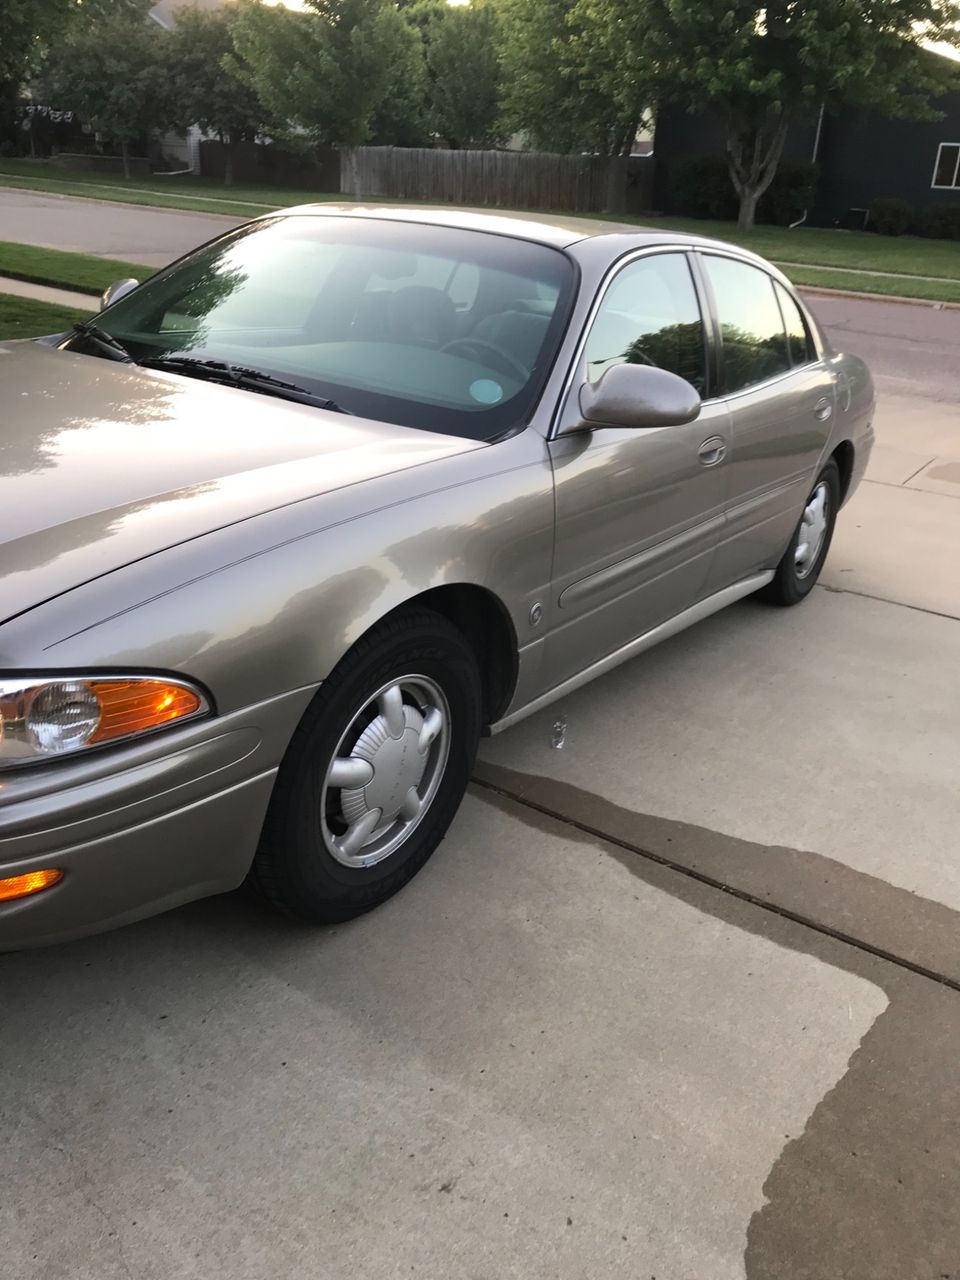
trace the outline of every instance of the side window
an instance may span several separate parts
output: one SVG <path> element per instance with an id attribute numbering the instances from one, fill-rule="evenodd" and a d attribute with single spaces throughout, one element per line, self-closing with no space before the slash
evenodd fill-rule
<path id="1" fill-rule="evenodd" d="M 703 262 L 714 294 L 722 339 L 724 389 L 728 395 L 788 371 L 790 365 L 787 348 L 787 338 L 771 277 L 757 267 L 731 259 L 704 255 Z"/>
<path id="2" fill-rule="evenodd" d="M 775 289 L 780 305 L 786 329 L 790 362 L 795 366 L 811 362 L 815 357 L 815 351 L 803 316 L 795 300 L 780 284 L 775 282 Z"/>
<path id="3" fill-rule="evenodd" d="M 703 395 L 705 388 L 705 358 L 703 325 L 690 267 L 684 254 L 653 254 L 633 262 L 618 274 L 604 296 L 586 343 L 587 378 L 596 382 L 607 368 L 620 363 L 641 363 L 663 368 L 686 379 Z"/>

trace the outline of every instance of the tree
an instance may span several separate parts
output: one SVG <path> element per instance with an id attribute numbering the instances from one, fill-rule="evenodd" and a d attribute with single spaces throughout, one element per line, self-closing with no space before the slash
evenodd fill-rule
<path id="1" fill-rule="evenodd" d="M 453 148 L 491 142 L 495 136 L 499 113 L 500 79 L 497 14 L 492 5 L 481 0 L 474 0 L 469 5 L 432 5 L 433 16 L 424 26 L 429 103 L 434 130 Z"/>
<path id="2" fill-rule="evenodd" d="M 220 10 L 208 12 L 189 7 L 177 11 L 175 28 L 166 43 L 170 94 L 172 108 L 170 122 L 174 128 L 184 130 L 194 124 L 217 136 L 225 149 L 224 182 L 232 183 L 234 150 L 238 141 L 254 138 L 267 124 L 267 113 L 236 54 L 233 37 L 237 10 L 229 6 Z"/>
<path id="3" fill-rule="evenodd" d="M 150 0 L 85 0 L 82 4 L 75 0 L 3 0 L 0 22 L 0 89 L 10 96 L 16 95 L 24 82 L 39 66 L 49 45 L 74 26 L 103 16 L 109 12 L 139 13 L 146 15 Z"/>
<path id="4" fill-rule="evenodd" d="M 73 24 L 65 38 L 51 52 L 45 66 L 46 78 L 59 104 L 78 113 L 83 121 L 120 147 L 125 176 L 130 177 L 129 144 L 169 118 L 169 98 L 163 51 L 168 34 L 156 24 L 144 21 L 140 14 L 124 12 L 94 21 Z"/>
<path id="5" fill-rule="evenodd" d="M 409 9 L 403 15 L 405 20 L 397 39 L 397 47 L 383 85 L 383 97 L 371 116 L 368 141 L 374 145 L 413 146 L 429 146 L 432 127 L 428 91 L 424 41 L 418 26 L 409 20 Z"/>
<path id="6" fill-rule="evenodd" d="M 650 77 L 647 64 L 631 60 L 602 27 L 605 16 L 577 0 L 499 0 L 500 50 L 504 91 L 502 125 L 507 132 L 526 132 L 541 149 L 564 152 L 590 151 L 604 155 L 629 154 L 641 117 L 651 101 L 648 84 L 637 73 Z"/>
<path id="7" fill-rule="evenodd" d="M 250 84 L 274 117 L 287 123 L 287 138 L 345 148 L 363 144 L 370 138 L 376 115 L 392 85 L 394 68 L 409 54 L 411 33 L 399 11 L 387 0 L 306 0 L 309 7 L 302 12 L 268 7 L 249 0 L 243 0 L 238 8 L 234 37 L 237 52 L 247 64 Z"/>
<path id="8" fill-rule="evenodd" d="M 960 45 L 958 0 L 778 0 L 762 5 L 753 0 L 581 0 L 638 66 L 646 66 L 661 84 L 662 98 L 714 113 L 723 123 L 728 170 L 740 203 L 739 224 L 744 230 L 753 227 L 757 203 L 775 177 L 789 127 L 813 118 L 820 109 L 835 110 L 843 106 L 870 108 L 898 118 L 937 118 L 930 99 L 947 87 L 954 67 L 921 48 L 924 37 Z"/>

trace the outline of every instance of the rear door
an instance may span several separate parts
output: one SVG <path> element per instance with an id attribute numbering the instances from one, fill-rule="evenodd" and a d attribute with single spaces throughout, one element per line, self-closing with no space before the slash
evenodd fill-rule
<path id="1" fill-rule="evenodd" d="M 714 569 L 719 588 L 777 563 L 792 535 L 828 439 L 835 400 L 834 377 L 822 359 L 801 310 L 792 294 L 759 265 L 721 254 L 701 253 L 699 259 L 718 325 L 721 390 L 730 413 L 732 437 L 726 466 L 728 491 L 727 527 Z"/>

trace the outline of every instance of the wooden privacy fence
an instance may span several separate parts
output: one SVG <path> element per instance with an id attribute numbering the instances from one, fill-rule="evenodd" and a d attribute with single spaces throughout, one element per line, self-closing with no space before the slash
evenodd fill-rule
<path id="1" fill-rule="evenodd" d="M 397 197 L 429 202 L 583 212 L 622 212 L 626 210 L 627 158 L 512 151 L 360 147 L 343 152 L 341 168 L 341 192 L 357 197 Z"/>

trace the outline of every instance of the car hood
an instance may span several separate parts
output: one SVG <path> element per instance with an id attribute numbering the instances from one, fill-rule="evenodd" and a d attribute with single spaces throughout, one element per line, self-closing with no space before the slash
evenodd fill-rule
<path id="1" fill-rule="evenodd" d="M 0 345 L 0 621 L 86 581 L 165 548 L 283 505 L 478 447 L 478 442 L 375 422 L 32 343 Z"/>

